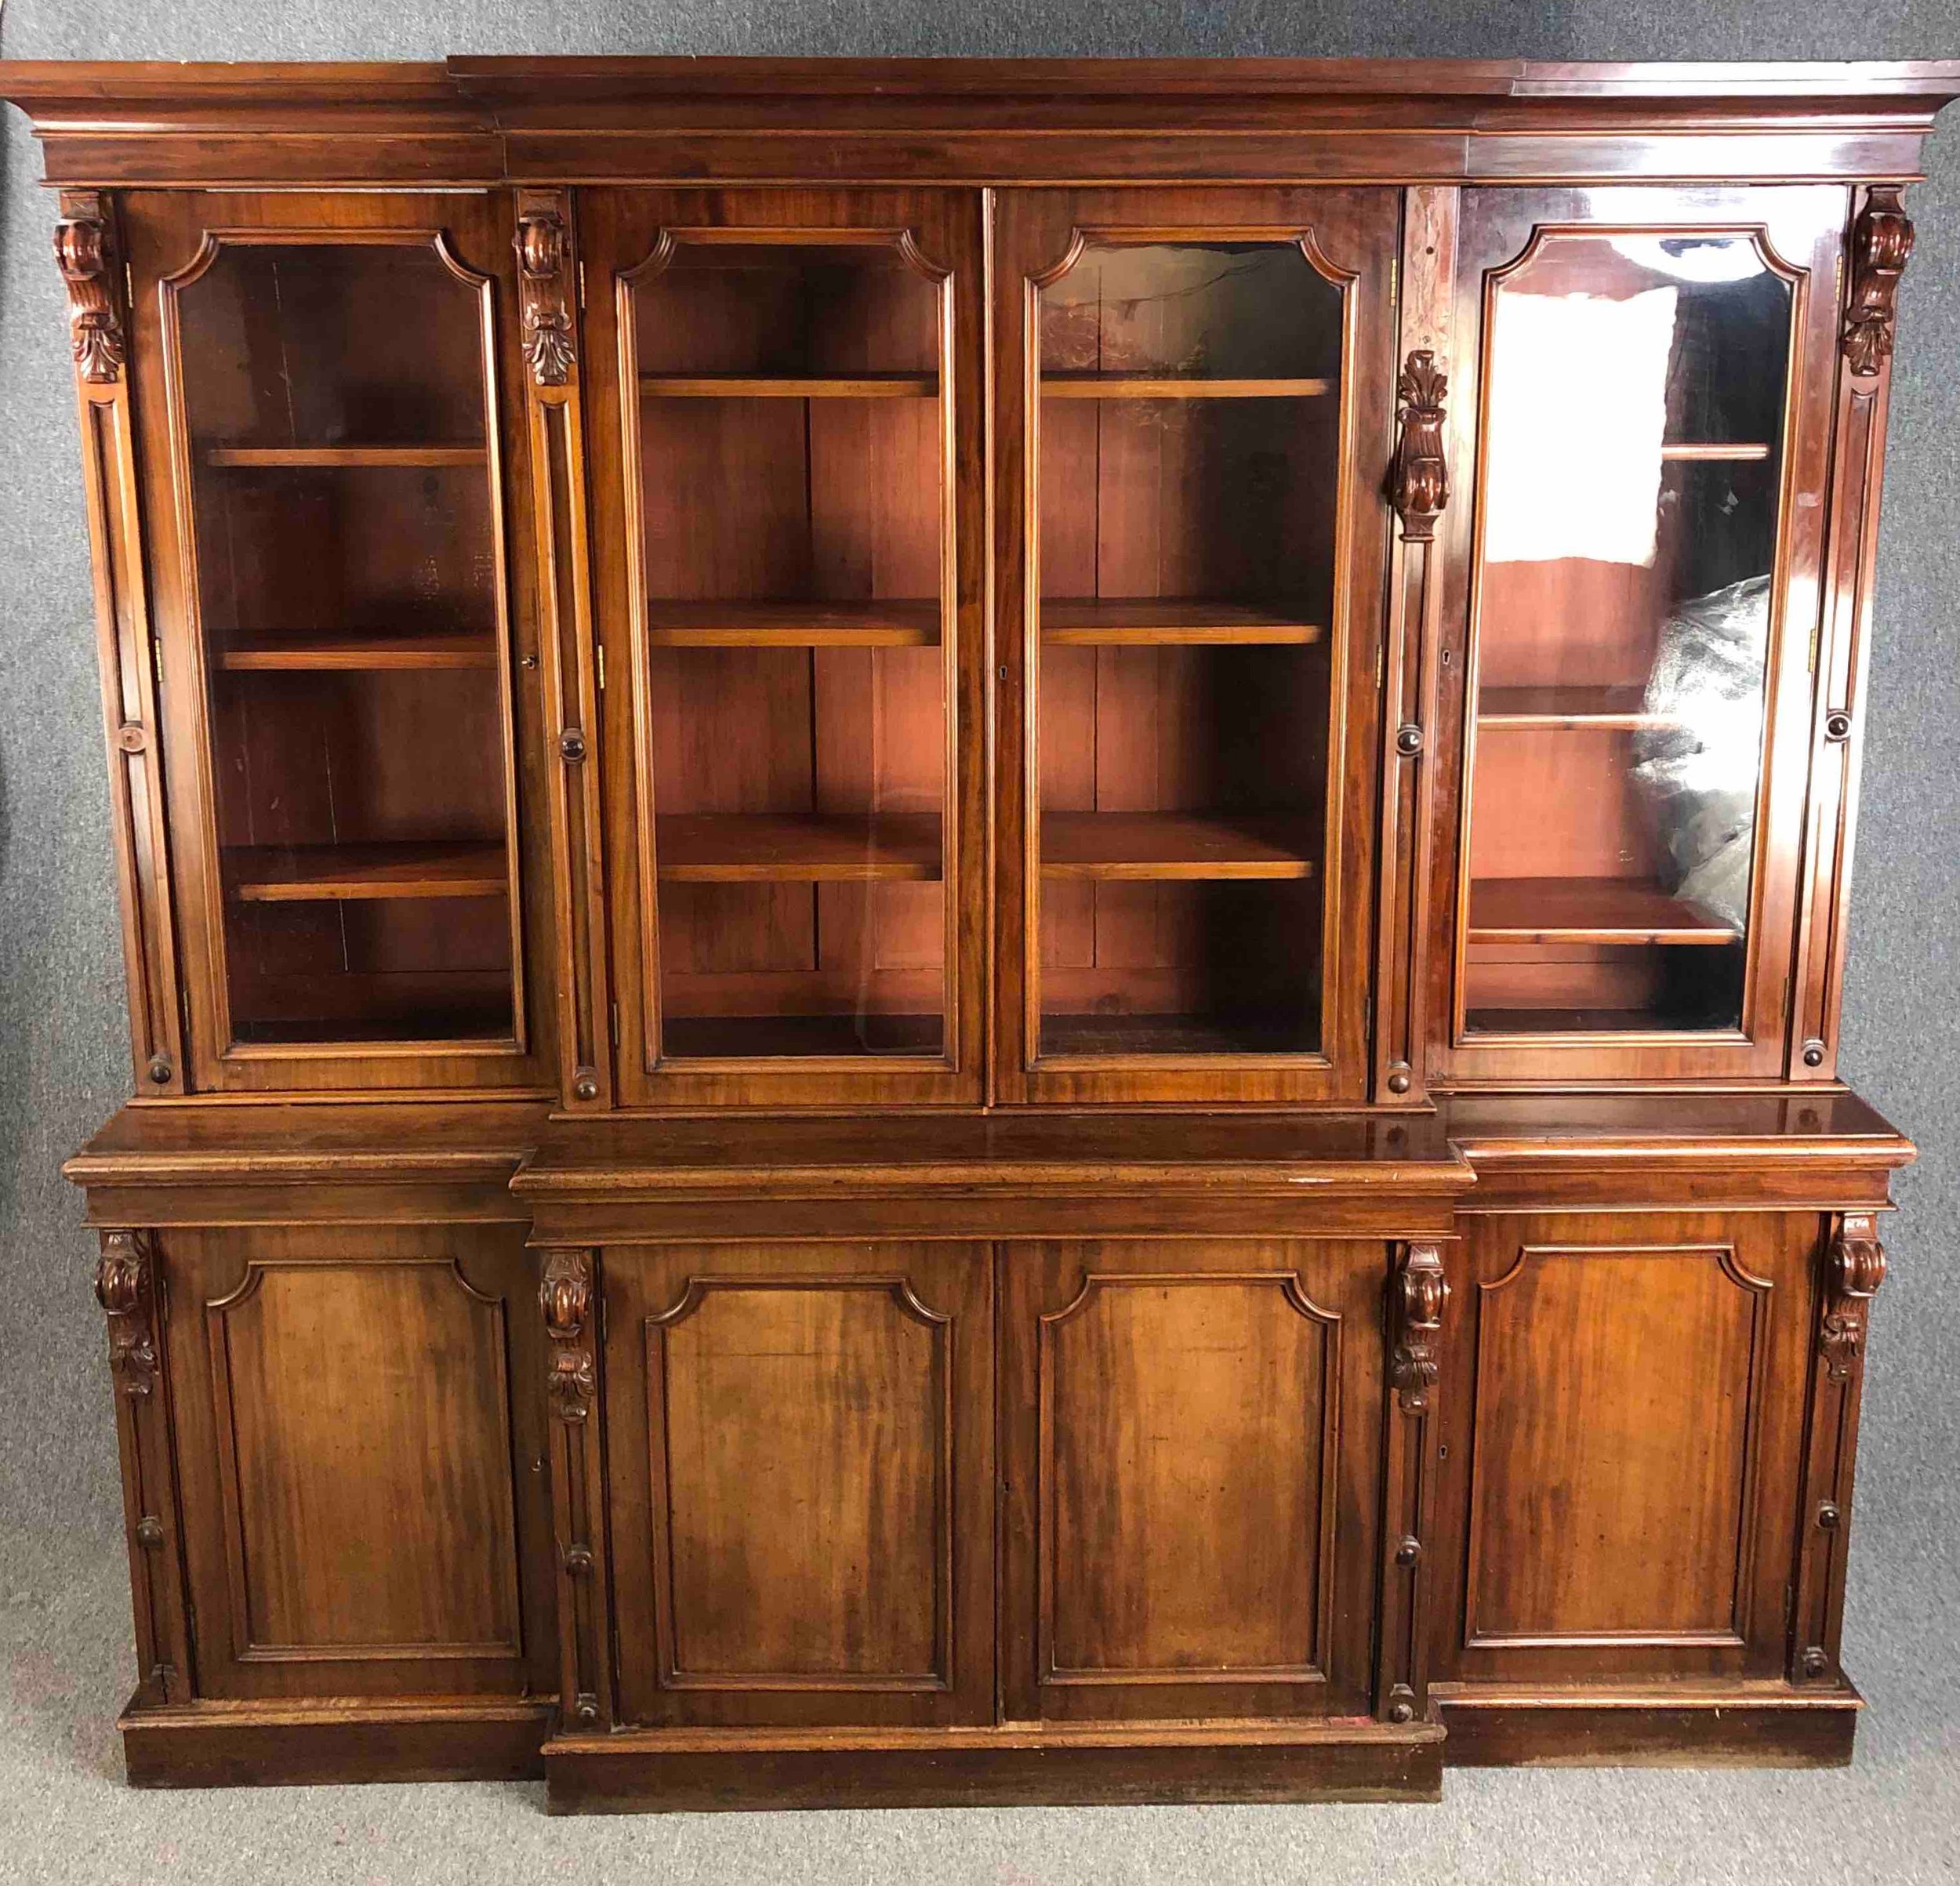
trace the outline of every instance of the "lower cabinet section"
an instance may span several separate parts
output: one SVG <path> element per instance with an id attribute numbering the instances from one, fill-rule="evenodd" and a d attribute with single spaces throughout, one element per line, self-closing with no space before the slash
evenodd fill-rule
<path id="1" fill-rule="evenodd" d="M 583 1244 L 525 1222 L 177 1224 L 105 1231 L 99 1282 L 117 1383 L 143 1679 L 123 1721 L 131 1779 L 148 1784 L 545 1774 L 557 1808 L 1431 1797 L 1445 1762 L 1708 1760 L 1823 1764 L 1848 1759 L 1858 1701 L 1835 1661 L 1865 1307 L 1884 1270 L 1870 1215 L 1803 1210 L 1480 1210 L 1463 1203 L 1401 1235 L 1356 1219 L 1315 1235 L 679 1240 L 644 1231 L 615 1206 L 612 1231 Z"/>

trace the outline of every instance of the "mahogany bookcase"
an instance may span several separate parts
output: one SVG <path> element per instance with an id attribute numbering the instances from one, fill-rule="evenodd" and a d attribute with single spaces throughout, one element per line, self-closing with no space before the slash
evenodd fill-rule
<path id="1" fill-rule="evenodd" d="M 1860 1700 L 1838 1660 L 1864 1333 L 1902 1137 L 1836 1079 L 1839 1003 L 1896 294 L 1914 237 L 1901 197 L 1960 66 L 454 59 L 440 66 L 0 65 L 43 142 L 78 393 L 137 1094 L 68 1165 L 100 1235 L 140 1676 L 120 1726 L 136 1783 L 546 1775 L 554 1808 L 1433 1797 L 1446 1762 L 1848 1760 Z"/>

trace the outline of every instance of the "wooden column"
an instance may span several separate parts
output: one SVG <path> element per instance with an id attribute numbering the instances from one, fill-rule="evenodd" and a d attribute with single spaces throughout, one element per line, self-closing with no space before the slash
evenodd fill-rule
<path id="1" fill-rule="evenodd" d="M 124 268 L 112 200 L 95 191 L 64 190 L 53 246 L 67 288 L 90 534 L 103 710 L 111 767 L 111 821 L 118 877 L 135 1077 L 140 1093 L 177 1095 L 185 1091 L 154 659 L 131 413 Z"/>
<path id="2" fill-rule="evenodd" d="M 1376 1680 L 1376 1714 L 1392 1724 L 1424 1720 L 1428 1708 L 1428 1628 L 1425 1559 L 1432 1542 L 1436 1475 L 1432 1464 L 1439 1424 L 1434 1418 L 1433 1395 L 1439 1373 L 1439 1346 L 1443 1316 L 1450 1294 L 1439 1244 L 1414 1242 L 1404 1246 L 1389 1281 L 1388 1326 L 1389 1347 L 1383 1478 L 1384 1493 L 1379 1651 Z"/>
<path id="3" fill-rule="evenodd" d="M 603 1112 L 612 1105 L 612 1079 L 603 894 L 603 837 L 597 745 L 601 719 L 591 604 L 589 525 L 577 336 L 578 272 L 568 190 L 524 188 L 517 191 L 517 245 L 528 438 L 531 453 L 546 730 L 556 758 L 550 770 L 550 840 L 555 896 L 557 986 L 562 1104 L 572 1112 Z"/>
<path id="4" fill-rule="evenodd" d="M 550 1347 L 548 1374 L 561 1679 L 561 1726 L 573 1733 L 612 1725 L 613 1712 L 609 1657 L 608 1602 L 604 1557 L 604 1482 L 601 1456 L 597 1325 L 599 1316 L 595 1253 L 583 1249 L 554 1249 L 544 1253 L 539 1301 Z"/>

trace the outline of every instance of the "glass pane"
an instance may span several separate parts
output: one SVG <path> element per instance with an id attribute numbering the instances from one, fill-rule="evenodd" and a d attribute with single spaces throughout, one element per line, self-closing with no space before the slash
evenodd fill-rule
<path id="1" fill-rule="evenodd" d="M 947 441 L 940 390 L 945 322 L 940 288 L 891 246 L 684 244 L 632 288 L 632 329 L 641 382 L 637 414 L 658 905 L 662 1053 L 670 1057 L 939 1054 L 942 1050 L 949 941 L 945 865 L 946 637 L 943 630 Z"/>
<path id="2" fill-rule="evenodd" d="M 1040 1050 L 1048 1055 L 1312 1053 L 1320 1047 L 1322 896 L 1344 296 L 1294 241 L 1091 245 L 1040 295 Z"/>
<path id="3" fill-rule="evenodd" d="M 1498 285 L 1490 307 L 1466 990 L 1467 1027 L 1496 1033 L 1736 1029 L 1740 1026 L 1777 538 L 1792 293 L 1746 236 L 1552 235 Z"/>
<path id="4" fill-rule="evenodd" d="M 481 295 L 425 241 L 411 245 L 227 245 L 176 298 L 195 512 L 198 603 L 205 647 L 232 1033 L 238 1043 L 510 1039 L 514 1027 L 503 666 Z"/>

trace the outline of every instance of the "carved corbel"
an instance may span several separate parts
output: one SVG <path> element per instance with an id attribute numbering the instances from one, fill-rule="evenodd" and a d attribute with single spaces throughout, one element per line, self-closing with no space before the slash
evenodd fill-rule
<path id="1" fill-rule="evenodd" d="M 1870 1215 L 1846 1215 L 1829 1251 L 1819 1339 L 1820 1350 L 1829 1376 L 1840 1381 L 1847 1378 L 1863 1351 L 1871 1300 L 1885 1280 L 1887 1261 Z"/>
<path id="2" fill-rule="evenodd" d="M 1853 374 L 1864 379 L 1875 376 L 1893 352 L 1896 294 L 1900 279 L 1914 247 L 1915 229 L 1903 208 L 1900 187 L 1887 185 L 1871 188 L 1854 230 L 1852 247 L 1851 287 L 1841 345 Z"/>
<path id="3" fill-rule="evenodd" d="M 519 266 L 521 346 L 533 381 L 539 386 L 558 387 L 568 383 L 576 358 L 569 290 L 569 244 L 566 221 L 555 206 L 534 205 L 523 209 L 518 217 L 514 243 Z"/>
<path id="4" fill-rule="evenodd" d="M 554 1250 L 546 1261 L 540 1286 L 540 1304 L 553 1351 L 547 1384 L 557 1417 L 568 1423 L 583 1422 L 587 1417 L 596 1384 L 593 1360 L 586 1338 L 592 1301 L 592 1265 L 590 1254 L 583 1251 Z"/>
<path id="5" fill-rule="evenodd" d="M 1411 1244 L 1398 1275 L 1396 1303 L 1397 1335 L 1391 1357 L 1390 1376 L 1404 1413 L 1418 1415 L 1428 1413 L 1429 1393 L 1439 1376 L 1437 1345 L 1450 1290 L 1438 1246 L 1428 1244 Z"/>
<path id="6" fill-rule="evenodd" d="M 102 1231 L 94 1286 L 96 1298 L 108 1318 L 111 1369 L 122 1395 L 145 1399 L 154 1393 L 158 1366 L 155 1344 L 154 1274 L 148 1235 L 141 1231 L 117 1229 Z"/>
<path id="7" fill-rule="evenodd" d="M 1443 434 L 1448 379 L 1436 366 L 1433 351 L 1425 348 L 1410 353 L 1397 383 L 1399 439 L 1392 474 L 1392 502 L 1401 519 L 1404 541 L 1427 542 L 1434 539 L 1435 525 L 1449 501 L 1449 484 Z"/>
<path id="8" fill-rule="evenodd" d="M 108 225 L 103 216 L 92 213 L 64 216 L 53 232 L 56 257 L 68 293 L 72 354 L 81 379 L 93 384 L 114 384 L 120 379 L 126 357 L 122 318 L 116 301 Z"/>

